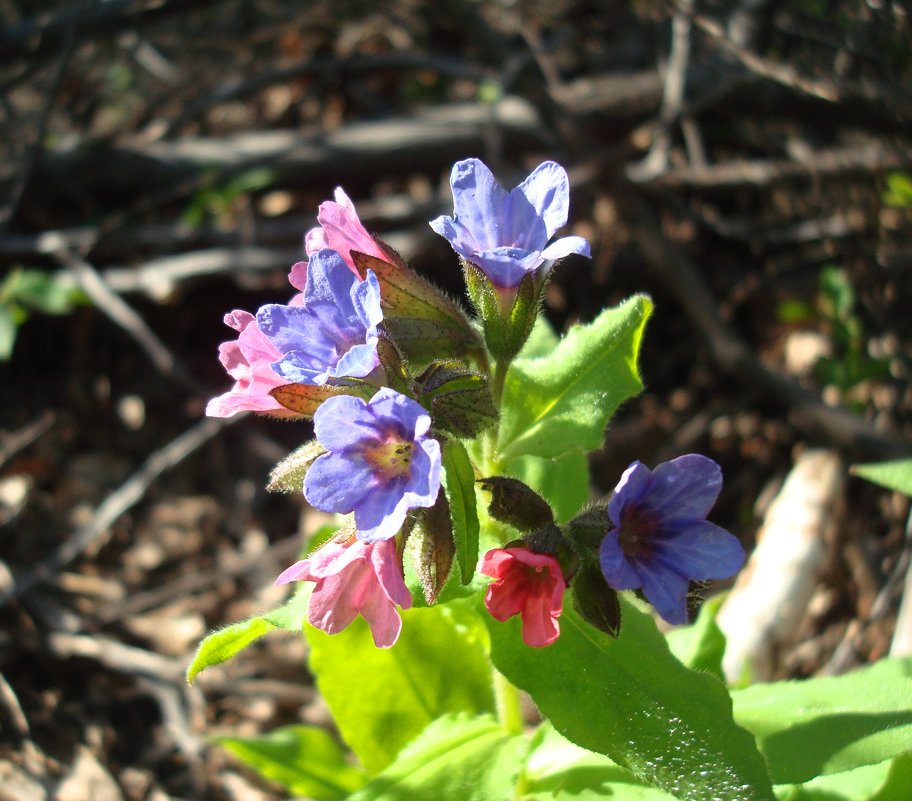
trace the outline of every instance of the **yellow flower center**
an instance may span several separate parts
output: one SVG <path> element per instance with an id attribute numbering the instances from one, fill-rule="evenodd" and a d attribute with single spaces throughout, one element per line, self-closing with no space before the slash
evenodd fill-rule
<path id="1" fill-rule="evenodd" d="M 366 460 L 374 469 L 378 473 L 385 478 L 390 479 L 410 474 L 410 464 L 415 443 L 401 441 L 396 439 L 391 439 L 371 449 L 366 449 L 364 455 Z"/>

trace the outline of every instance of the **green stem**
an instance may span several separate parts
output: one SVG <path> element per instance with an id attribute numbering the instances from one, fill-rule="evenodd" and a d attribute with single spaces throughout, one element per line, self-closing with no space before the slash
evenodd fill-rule
<path id="1" fill-rule="evenodd" d="M 495 363 L 493 379 L 492 393 L 495 405 L 499 410 L 501 408 L 506 376 L 510 364 L 509 360 L 501 358 Z"/>
<path id="2" fill-rule="evenodd" d="M 493 681 L 498 718 L 505 731 L 512 735 L 522 734 L 524 727 L 520 701 L 519 690 L 513 685 L 495 668 L 493 672 Z"/>

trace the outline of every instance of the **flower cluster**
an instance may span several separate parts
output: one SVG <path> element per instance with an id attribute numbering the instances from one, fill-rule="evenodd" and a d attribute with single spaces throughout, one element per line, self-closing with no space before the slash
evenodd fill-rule
<path id="1" fill-rule="evenodd" d="M 353 517 L 337 536 L 281 574 L 276 583 L 314 582 L 307 615 L 311 624 L 333 635 L 363 615 L 379 648 L 395 644 L 403 624 L 397 609 L 411 607 L 412 593 L 404 579 L 403 553 L 411 553 L 427 603 L 434 603 L 447 583 L 456 550 L 451 503 L 442 487 L 444 453 L 468 454 L 459 440 L 488 440 L 468 467 L 468 482 L 488 469 L 507 370 L 528 337 L 537 316 L 545 283 L 556 260 L 572 254 L 590 257 L 589 243 L 577 235 L 551 240 L 569 217 L 569 180 L 563 167 L 546 161 L 510 192 L 503 188 L 480 160 L 467 158 L 452 167 L 453 216 L 440 216 L 429 224 L 459 254 L 477 322 L 412 271 L 393 250 L 368 233 L 343 190 L 319 207 L 318 225 L 305 235 L 306 261 L 293 265 L 288 279 L 295 292 L 286 302 L 263 305 L 255 314 L 237 310 L 224 317 L 238 338 L 220 345 L 219 358 L 236 384 L 207 405 L 207 414 L 224 418 L 243 411 L 313 420 L 315 439 L 275 468 L 281 486 L 299 488 L 314 508 Z M 502 547 L 489 547 L 478 565 L 460 565 L 464 585 L 476 568 L 491 579 L 483 602 L 498 622 L 520 616 L 524 643 L 539 648 L 558 640 L 565 593 L 572 590 L 574 605 L 589 622 L 614 634 L 618 626 L 616 591 L 639 590 L 669 623 L 686 621 L 689 581 L 729 577 L 743 565 L 744 553 L 735 537 L 705 520 L 721 489 L 721 470 L 707 458 L 689 454 L 650 470 L 637 461 L 626 470 L 608 505 L 592 507 L 561 528 L 547 501 L 515 478 L 496 476 L 479 480 L 493 495 L 488 515 L 523 536 Z M 454 486 L 467 479 L 449 475 Z M 411 536 L 421 545 L 405 548 Z"/>

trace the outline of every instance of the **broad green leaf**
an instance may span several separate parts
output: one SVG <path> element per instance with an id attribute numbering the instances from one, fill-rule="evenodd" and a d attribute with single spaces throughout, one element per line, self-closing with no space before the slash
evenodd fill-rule
<path id="1" fill-rule="evenodd" d="M 360 617 L 345 630 L 332 637 L 308 625 L 304 628 L 311 647 L 310 667 L 343 737 L 371 773 L 379 772 L 393 761 L 403 746 L 420 734 L 431 721 L 444 714 L 464 712 L 481 713 L 494 711 L 490 664 L 484 654 L 482 629 L 473 608 L 465 603 L 452 602 L 428 608 L 416 608 L 402 611 L 403 625 L 399 641 L 389 650 L 374 647 L 366 622 Z"/>
<path id="2" fill-rule="evenodd" d="M 898 491 L 912 498 L 912 459 L 901 459 L 886 462 L 852 465 L 850 472 L 887 489 Z"/>
<path id="3" fill-rule="evenodd" d="M 672 629 L 666 636 L 671 652 L 689 669 L 705 671 L 724 681 L 722 662 L 726 645 L 725 636 L 714 620 L 726 595 L 720 594 L 704 603 L 700 610 L 696 620 L 693 624 Z"/>
<path id="4" fill-rule="evenodd" d="M 464 447 L 458 440 L 447 440 L 443 453 L 444 480 L 446 494 L 449 501 L 457 557 L 462 585 L 469 583 L 474 575 L 479 555 L 479 522 L 476 502 L 474 470 Z"/>
<path id="5" fill-rule="evenodd" d="M 578 513 L 590 498 L 588 458 L 581 450 L 573 450 L 555 459 L 544 459 L 533 456 L 521 456 L 510 459 L 503 465 L 503 474 L 520 479 L 546 499 L 552 507 L 556 521 L 560 524 L 565 523 Z"/>
<path id="6" fill-rule="evenodd" d="M 649 297 L 639 295 L 614 308 L 605 310 L 591 324 L 573 327 L 548 356 L 532 359 L 517 359 L 511 366 L 506 379 L 497 449 L 500 461 L 523 455 L 554 458 L 573 450 L 589 451 L 601 447 L 606 424 L 621 403 L 641 391 L 642 385 L 637 369 L 637 356 L 644 327 L 653 307 Z"/>
<path id="7" fill-rule="evenodd" d="M 912 659 L 890 659 L 843 676 L 755 685 L 732 693 L 736 720 L 755 735 L 776 783 L 800 783 L 819 775 L 848 771 L 860 766 L 878 763 L 912 750 Z"/>
<path id="8" fill-rule="evenodd" d="M 518 617 L 502 624 L 487 618 L 491 639 L 491 655 L 496 667 L 515 685 L 529 693 L 541 711 L 563 736 L 580 746 L 604 754 L 646 782 L 687 801 L 771 801 L 773 794 L 765 766 L 751 735 L 732 722 L 730 697 L 722 684 L 712 676 L 688 670 L 672 654 L 652 619 L 623 597 L 620 635 L 615 639 L 585 624 L 571 607 L 564 609 L 559 640 L 544 649 L 529 648 L 522 643 Z"/>
<path id="9" fill-rule="evenodd" d="M 282 629 L 294 632 L 300 632 L 305 618 L 311 585 L 305 585 L 283 606 L 271 611 L 228 626 L 210 634 L 200 644 L 196 654 L 187 671 L 187 681 L 191 684 L 202 670 L 229 660 L 242 650 L 264 635 L 276 629 Z"/>
<path id="10" fill-rule="evenodd" d="M 548 722 L 542 724 L 534 736 L 524 772 L 524 785 L 526 792 L 538 799 L 571 799 L 575 801 L 599 801 L 607 797 L 616 798 L 620 801 L 671 801 L 673 797 L 661 790 L 644 785 L 629 771 L 622 768 L 605 756 L 579 747 L 560 735 Z"/>
<path id="11" fill-rule="evenodd" d="M 397 759 L 350 799 L 350 801 L 498 801 L 512 798 L 516 777 L 526 745 L 524 737 L 510 735 L 491 717 L 446 716 L 430 723 L 425 730 L 402 750 Z"/>
<path id="12" fill-rule="evenodd" d="M 262 776 L 282 785 L 295 795 L 306 796 L 317 801 L 341 801 L 366 783 L 368 777 L 362 769 L 351 764 L 347 759 L 347 753 L 326 730 L 313 726 L 293 725 L 278 729 L 264 736 L 248 738 L 236 737 L 217 737 L 217 742 Z"/>
<path id="13" fill-rule="evenodd" d="M 886 781 L 868 801 L 895 801 L 908 793 L 908 788 L 912 786 L 912 752 L 908 752 L 893 760 Z"/>
<path id="14" fill-rule="evenodd" d="M 892 760 L 875 765 L 864 766 L 850 771 L 815 778 L 803 784 L 782 785 L 776 786 L 776 793 L 780 801 L 868 801 L 877 796 L 887 783 L 893 766 Z M 904 796 L 890 796 L 896 801 Z"/>
<path id="15" fill-rule="evenodd" d="M 527 340 L 519 354 L 519 358 L 535 358 L 548 355 L 555 349 L 559 342 L 559 338 L 545 317 L 540 314 L 537 319 Z"/>

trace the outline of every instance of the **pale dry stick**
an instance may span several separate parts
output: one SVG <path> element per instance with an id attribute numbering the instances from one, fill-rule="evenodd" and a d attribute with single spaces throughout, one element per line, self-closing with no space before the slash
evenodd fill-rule
<path id="1" fill-rule="evenodd" d="M 95 268 L 84 259 L 65 247 L 55 252 L 57 259 L 74 274 L 75 278 L 91 299 L 109 318 L 125 330 L 139 345 L 159 372 L 195 393 L 207 395 L 209 390 L 191 374 L 151 329 L 137 312 L 110 288 Z"/>
<path id="2" fill-rule="evenodd" d="M 672 21 L 672 38 L 668 64 L 666 68 L 659 123 L 649 151 L 643 160 L 627 168 L 627 176 L 633 181 L 647 181 L 667 170 L 669 152 L 671 145 L 671 133 L 673 124 L 679 119 L 684 107 L 684 95 L 690 51 L 691 33 L 691 21 L 693 10 L 693 0 L 681 0 Z"/>
<path id="3" fill-rule="evenodd" d="M 906 656 L 912 655 L 912 557 L 912 515 L 912 511 L 910 511 L 906 527 L 905 546 L 903 554 L 905 561 L 902 571 L 896 570 L 898 576 L 904 576 L 904 582 L 902 599 L 897 617 L 889 654 L 891 657 Z M 897 567 L 901 564 L 901 560 Z"/>
<path id="4" fill-rule="evenodd" d="M 21 451 L 25 449 L 50 429 L 56 420 L 56 416 L 51 410 L 45 410 L 34 420 L 16 432 L 6 437 L 0 445 L 0 467 Z"/>
<path id="5" fill-rule="evenodd" d="M 16 694 L 4 675 L 0 672 L 0 701 L 6 709 L 12 727 L 18 736 L 22 738 L 27 738 L 30 734 L 29 724 Z"/>
<path id="6" fill-rule="evenodd" d="M 772 675 L 778 650 L 793 638 L 803 620 L 826 559 L 825 535 L 833 523 L 836 504 L 844 486 L 844 469 L 836 452 L 829 450 L 809 450 L 799 457 L 776 498 L 771 504 L 759 533 L 757 545 L 720 611 L 716 621 L 727 638 L 722 668 L 728 681 L 737 684 L 748 675 L 753 682 L 769 679 Z"/>
<path id="7" fill-rule="evenodd" d="M 149 486 L 163 473 L 181 462 L 225 427 L 247 415 L 240 414 L 232 418 L 222 419 L 207 418 L 197 423 L 148 458 L 136 473 L 117 489 L 110 493 L 98 507 L 90 520 L 76 531 L 48 557 L 15 579 L 12 586 L 0 588 L 0 606 L 23 595 L 35 586 L 51 577 L 61 568 L 74 560 L 102 536 L 119 516 L 141 500 Z"/>
<path id="8" fill-rule="evenodd" d="M 869 82 L 858 82 L 839 84 L 832 81 L 807 77 L 788 65 L 777 63 L 762 57 L 731 40 L 722 25 L 703 15 L 697 14 L 692 17 L 695 24 L 752 73 L 818 99 L 831 103 L 844 102 L 851 99 L 859 99 L 882 111 L 887 111 L 897 121 L 906 122 L 912 119 L 912 96 L 897 86 L 874 85 Z"/>

